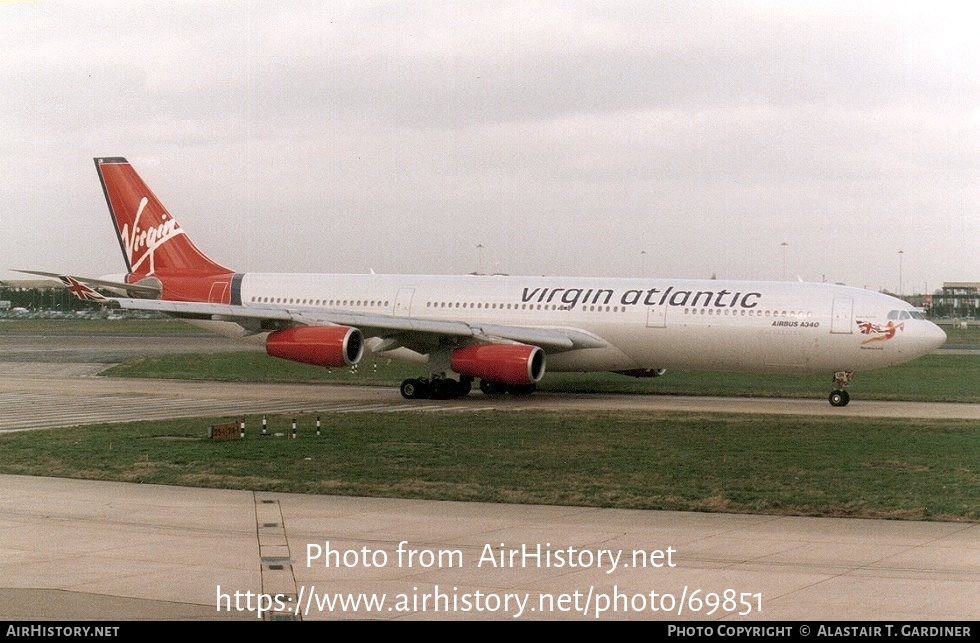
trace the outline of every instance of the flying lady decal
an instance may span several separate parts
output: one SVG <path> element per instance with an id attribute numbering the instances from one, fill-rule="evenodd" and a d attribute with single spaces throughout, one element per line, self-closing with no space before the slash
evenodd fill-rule
<path id="1" fill-rule="evenodd" d="M 872 342 L 885 341 L 892 339 L 900 330 L 904 330 L 904 322 L 896 324 L 892 321 L 888 321 L 884 327 L 869 321 L 857 321 L 861 334 L 872 336 L 862 341 L 862 344 L 867 344 Z"/>

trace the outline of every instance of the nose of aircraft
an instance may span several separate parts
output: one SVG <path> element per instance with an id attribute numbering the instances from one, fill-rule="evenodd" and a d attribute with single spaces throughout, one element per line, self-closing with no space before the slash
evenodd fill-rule
<path id="1" fill-rule="evenodd" d="M 932 322 L 926 321 L 921 332 L 921 336 L 923 347 L 931 351 L 939 348 L 947 341 L 947 335 L 940 327 Z"/>

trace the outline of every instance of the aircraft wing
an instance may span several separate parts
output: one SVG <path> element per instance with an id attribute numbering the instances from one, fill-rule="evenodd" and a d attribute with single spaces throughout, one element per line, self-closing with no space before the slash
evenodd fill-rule
<path id="1" fill-rule="evenodd" d="M 17 270 L 20 272 L 59 279 L 80 299 L 113 303 L 124 309 L 154 311 L 180 318 L 235 322 L 249 332 L 256 333 L 297 325 L 315 326 L 344 325 L 359 328 L 365 336 L 382 338 L 385 342 L 383 350 L 403 347 L 425 354 L 441 346 L 441 337 L 469 338 L 482 343 L 506 343 L 515 342 L 535 345 L 553 353 L 577 349 L 606 347 L 607 343 L 596 335 L 576 328 L 519 326 L 441 320 L 296 306 L 267 305 L 255 304 L 247 306 L 214 303 L 188 302 L 154 299 L 160 295 L 160 285 L 153 283 L 127 283 L 41 271 Z M 151 298 L 107 297 L 95 291 L 95 287 L 126 291 L 130 294 L 144 295 Z"/>
<path id="2" fill-rule="evenodd" d="M 402 346 L 425 354 L 440 346 L 440 338 L 451 337 L 468 338 L 487 343 L 504 343 L 517 342 L 539 346 L 550 353 L 585 348 L 600 348 L 608 345 L 601 338 L 579 329 L 558 327 L 531 327 L 456 321 L 448 321 L 297 306 L 293 307 L 253 305 L 246 306 L 162 300 L 111 298 L 111 301 L 126 309 L 153 311 L 184 318 L 234 322 L 255 333 L 296 325 L 318 326 L 341 325 L 357 327 L 368 337 L 378 337 L 387 341 L 384 350 Z"/>

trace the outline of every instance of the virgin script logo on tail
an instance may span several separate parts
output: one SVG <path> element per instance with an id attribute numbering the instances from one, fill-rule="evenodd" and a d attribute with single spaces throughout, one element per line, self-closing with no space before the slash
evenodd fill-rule
<path id="1" fill-rule="evenodd" d="M 149 268 L 145 274 L 153 274 L 155 269 L 155 253 L 157 249 L 178 236 L 185 234 L 180 228 L 176 221 L 165 212 L 161 215 L 163 220 L 158 226 L 143 229 L 139 227 L 141 217 L 148 203 L 148 197 L 143 197 L 140 201 L 133 223 L 133 228 L 131 232 L 128 223 L 124 224 L 121 231 L 125 250 L 132 272 L 136 272 L 145 263 L 149 262 Z"/>

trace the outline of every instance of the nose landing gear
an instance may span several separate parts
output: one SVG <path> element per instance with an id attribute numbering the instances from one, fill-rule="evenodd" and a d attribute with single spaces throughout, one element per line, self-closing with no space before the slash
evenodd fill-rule
<path id="1" fill-rule="evenodd" d="M 840 371 L 835 373 L 834 378 L 834 389 L 829 396 L 829 401 L 832 406 L 837 407 L 842 407 L 847 405 L 851 399 L 845 388 L 853 379 L 853 372 L 847 371 Z"/>

